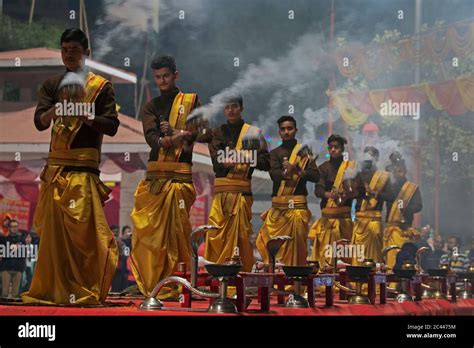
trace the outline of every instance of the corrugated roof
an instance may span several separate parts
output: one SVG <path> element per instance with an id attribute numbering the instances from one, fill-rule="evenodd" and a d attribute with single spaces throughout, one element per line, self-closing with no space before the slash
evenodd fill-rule
<path id="1" fill-rule="evenodd" d="M 22 68 L 44 66 L 64 66 L 61 57 L 61 51 L 56 49 L 41 47 L 39 48 L 32 48 L 19 50 L 0 52 L 0 68 Z M 91 59 L 86 59 L 86 66 L 90 67 L 93 70 L 112 76 L 111 81 L 114 83 L 137 83 L 137 75 L 131 72 L 102 63 Z M 17 59 L 20 58 L 20 66 L 17 65 Z"/>
<path id="2" fill-rule="evenodd" d="M 50 140 L 50 129 L 43 131 L 38 131 L 34 125 L 33 118 L 35 106 L 31 106 L 24 109 L 12 111 L 3 112 L 6 109 L 14 109 L 13 105 L 18 103 L 3 103 L 0 115 L 0 144 L 49 144 Z M 120 125 L 117 133 L 114 137 L 104 136 L 103 140 L 104 144 L 144 144 L 147 146 L 144 138 L 142 124 L 140 121 L 119 112 Z M 194 147 L 194 152 L 203 155 L 209 156 L 208 146 L 204 144 L 196 143 Z"/>

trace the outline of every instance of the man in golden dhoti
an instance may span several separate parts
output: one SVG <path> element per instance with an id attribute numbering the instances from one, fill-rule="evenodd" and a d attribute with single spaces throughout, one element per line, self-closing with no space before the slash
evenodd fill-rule
<path id="1" fill-rule="evenodd" d="M 389 183 L 389 195 L 387 199 L 387 212 L 383 243 L 384 248 L 392 245 L 396 245 L 400 247 L 407 242 L 414 242 L 418 239 L 420 234 L 418 230 L 412 227 L 414 214 L 422 211 L 422 200 L 420 191 L 417 185 L 406 180 L 406 168 L 405 161 L 397 151 L 390 156 L 392 164 L 386 168 L 392 173 L 392 179 Z M 387 252 L 387 266 L 391 269 L 395 265 L 397 250 Z"/>
<path id="2" fill-rule="evenodd" d="M 345 144 L 347 144 L 347 140 L 340 135 L 334 134 L 327 139 L 328 149 L 330 159 L 322 164 L 318 168 L 320 177 L 319 181 L 315 186 L 315 195 L 321 199 L 321 218 L 316 221 L 311 228 L 309 234 L 309 238 L 314 240 L 311 259 L 315 261 L 319 261 L 321 268 L 331 266 L 333 261 L 333 249 L 334 244 L 337 240 L 344 239 L 350 240 L 352 236 L 351 201 L 356 194 L 355 189 L 346 183 L 349 173 L 355 169 L 355 162 L 344 160 L 343 153 Z"/>
<path id="3" fill-rule="evenodd" d="M 160 91 L 160 96 L 146 103 L 142 112 L 142 119 L 145 138 L 151 149 L 145 180 L 140 181 L 135 192 L 135 205 L 130 217 L 133 222 L 131 267 L 139 289 L 145 296 L 149 296 L 158 282 L 176 271 L 179 262 L 190 263 L 189 237 L 191 230 L 191 224 L 189 220 L 189 213 L 196 196 L 192 178 L 192 153 L 195 136 L 186 130 L 187 115 L 199 104 L 197 94 L 181 92 L 176 86 L 175 82 L 179 75 L 174 58 L 170 56 L 162 56 L 154 59 L 151 64 L 155 81 Z M 174 288 L 164 288 L 157 297 L 161 299 L 174 299 L 178 296 Z"/>
<path id="4" fill-rule="evenodd" d="M 273 182 L 272 207 L 263 213 L 261 217 L 265 221 L 259 232 L 256 244 L 259 251 L 263 258 L 264 263 L 269 264 L 269 257 L 266 246 L 267 242 L 272 238 L 278 236 L 289 236 L 294 239 L 285 242 L 275 257 L 287 266 L 298 266 L 305 265 L 307 260 L 307 240 L 309 228 L 308 224 L 311 218 L 311 213 L 307 206 L 307 193 L 306 185 L 307 181 L 316 182 L 320 179 L 315 160 L 311 156 L 309 149 L 297 143 L 296 136 L 297 131 L 295 118 L 288 116 L 283 116 L 278 119 L 279 133 L 282 140 L 282 144 L 270 152 L 270 161 L 271 165 L 270 174 Z"/>
<path id="5" fill-rule="evenodd" d="M 224 112 L 227 118 L 228 122 L 212 130 L 212 142 L 208 144 L 215 174 L 214 187 L 214 194 L 209 217 L 209 224 L 218 226 L 218 230 L 212 230 L 206 234 L 205 258 L 211 262 L 224 263 L 225 259 L 234 256 L 237 247 L 243 264 L 242 271 L 250 272 L 254 262 L 253 249 L 248 237 L 253 233 L 251 221 L 252 214 L 251 209 L 253 201 L 251 187 L 251 179 L 254 168 L 267 171 L 270 167 L 269 155 L 266 142 L 260 130 L 244 122 L 241 115 L 243 109 L 242 98 L 238 96 L 231 96 L 224 101 L 225 105 Z"/>
<path id="6" fill-rule="evenodd" d="M 379 158 L 379 152 L 375 147 L 369 146 L 364 149 L 364 157 L 361 170 L 358 174 L 355 181 L 358 188 L 359 196 L 357 200 L 356 211 L 356 220 L 354 224 L 352 239 L 352 244 L 364 246 L 361 248 L 355 248 L 363 251 L 363 255 L 356 255 L 352 261 L 352 265 L 360 265 L 364 258 L 371 259 L 375 262 L 381 262 L 382 256 L 383 241 L 382 212 L 383 204 L 387 196 L 387 185 L 389 178 L 389 172 L 378 170 L 376 164 Z"/>
<path id="7" fill-rule="evenodd" d="M 33 303 L 82 305 L 99 304 L 104 301 L 110 287 L 118 259 L 117 246 L 112 232 L 109 228 L 102 206 L 110 191 L 99 179 L 99 169 L 100 153 L 103 135 L 114 136 L 119 126 L 113 89 L 111 83 L 99 75 L 84 71 L 84 59 L 89 54 L 88 39 L 80 29 L 68 29 L 61 36 L 61 56 L 67 70 L 65 74 L 49 78 L 42 86 L 38 94 L 38 103 L 34 117 L 35 127 L 41 131 L 47 130 L 53 120 L 50 147 L 47 163 L 41 174 L 41 186 L 38 203 L 34 217 L 34 224 L 41 239 L 37 265 L 29 291 L 22 294 L 23 303 Z"/>

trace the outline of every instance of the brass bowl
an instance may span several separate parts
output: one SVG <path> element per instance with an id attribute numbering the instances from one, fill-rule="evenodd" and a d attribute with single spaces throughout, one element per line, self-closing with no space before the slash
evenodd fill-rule
<path id="1" fill-rule="evenodd" d="M 367 266 L 372 268 L 372 270 L 376 270 L 376 264 L 373 259 L 364 259 L 362 263 L 362 266 Z"/>
<path id="2" fill-rule="evenodd" d="M 428 269 L 427 271 L 428 275 L 432 276 L 433 277 L 447 277 L 448 273 L 448 269 L 443 269 L 439 268 L 441 269 Z"/>
<path id="3" fill-rule="evenodd" d="M 205 267 L 207 271 L 211 276 L 216 277 L 236 277 L 239 272 L 242 266 L 243 265 L 237 264 L 209 264 L 205 266 Z"/>
<path id="4" fill-rule="evenodd" d="M 320 270 L 320 265 L 319 261 L 307 261 L 307 266 L 313 267 L 313 269 L 312 273 L 314 274 L 318 274 Z"/>
<path id="5" fill-rule="evenodd" d="M 416 270 L 414 269 L 394 269 L 393 271 L 395 275 L 398 279 L 412 279 L 415 274 L 416 274 Z"/>
<path id="6" fill-rule="evenodd" d="M 312 273 L 314 269 L 313 266 L 282 266 L 283 270 L 286 276 L 290 278 L 291 277 L 298 277 L 300 278 L 307 277 Z"/>
<path id="7" fill-rule="evenodd" d="M 367 281 L 368 277 L 369 274 L 372 269 L 371 267 L 367 266 L 347 266 L 346 270 L 349 278 L 357 282 L 358 281 Z"/>

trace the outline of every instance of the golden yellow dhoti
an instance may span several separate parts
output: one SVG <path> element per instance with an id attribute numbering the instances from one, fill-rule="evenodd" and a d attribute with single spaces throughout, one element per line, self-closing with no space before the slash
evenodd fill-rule
<path id="1" fill-rule="evenodd" d="M 215 195 L 213 199 L 209 216 L 209 224 L 217 226 L 219 229 L 209 231 L 206 236 L 205 253 L 204 258 L 212 262 L 219 263 L 224 263 L 225 259 L 233 256 L 237 246 L 240 258 L 242 259 L 242 271 L 250 272 L 254 263 L 253 248 L 249 240 L 250 236 L 253 232 L 251 222 L 252 215 L 251 210 L 253 202 L 252 196 L 244 196 L 242 192 L 237 192 L 228 187 L 227 189 L 234 192 L 219 192 L 217 185 L 222 181 L 227 182 L 231 179 L 223 178 L 215 178 Z M 243 185 L 250 188 L 250 182 L 246 181 L 233 180 L 234 183 Z"/>
<path id="2" fill-rule="evenodd" d="M 352 244 L 361 245 L 363 246 L 364 258 L 372 259 L 375 262 L 381 262 L 382 260 L 383 236 L 381 211 L 365 211 L 356 213 L 356 220 L 354 224 L 352 239 Z M 359 254 L 357 257 L 353 257 L 352 264 L 355 265 L 361 265 L 362 261 L 361 260 L 362 258 Z"/>
<path id="3" fill-rule="evenodd" d="M 414 242 L 419 238 L 420 234 L 416 228 L 408 227 L 404 229 L 401 228 L 403 217 L 400 207 L 407 207 L 418 186 L 415 184 L 407 181 L 402 186 L 395 200 L 392 204 L 387 220 L 387 225 L 384 231 L 383 248 L 393 245 L 396 245 L 402 247 L 405 242 Z M 388 268 L 392 269 L 396 262 L 396 256 L 399 251 L 395 249 L 388 252 L 386 263 Z"/>
<path id="4" fill-rule="evenodd" d="M 189 219 L 189 213 L 196 196 L 195 189 L 191 181 L 191 165 L 186 163 L 160 162 L 148 162 L 147 180 L 143 180 L 139 183 L 135 193 L 135 205 L 131 215 L 133 223 L 131 263 L 131 267 L 139 288 L 145 296 L 149 296 L 158 282 L 176 271 L 179 262 L 185 262 L 189 265 L 190 261 L 189 236 L 192 228 Z M 157 296 L 162 299 L 176 297 L 176 293 L 167 293 L 166 289 Z"/>
<path id="5" fill-rule="evenodd" d="M 256 243 L 258 250 L 262 256 L 266 265 L 270 262 L 268 253 L 266 247 L 267 242 L 272 238 L 278 236 L 289 236 L 294 239 L 285 242 L 277 254 L 276 258 L 288 266 L 299 266 L 306 265 L 307 253 L 307 240 L 309 227 L 308 225 L 311 218 L 311 211 L 307 209 L 306 196 L 281 196 L 272 198 L 272 207 L 266 211 L 261 215 L 264 223 L 260 230 Z M 295 207 L 288 208 L 289 202 Z"/>
<path id="6" fill-rule="evenodd" d="M 353 223 L 350 216 L 350 207 L 336 207 L 334 208 L 324 208 L 322 211 L 322 217 L 315 222 L 311 228 L 309 234 L 310 238 L 314 239 L 311 259 L 318 261 L 322 267 L 333 264 L 333 243 L 340 239 L 346 239 L 350 240 L 352 236 Z"/>
<path id="7" fill-rule="evenodd" d="M 363 251 L 364 253 L 363 258 L 371 259 L 375 262 L 381 262 L 382 260 L 383 237 L 382 216 L 381 210 L 376 210 L 378 201 L 375 195 L 362 199 L 360 211 L 356 212 L 356 219 L 353 232 L 352 244 L 362 245 L 364 247 Z M 384 188 L 388 181 L 389 177 L 389 173 L 378 169 L 372 176 L 369 185 L 372 191 L 380 192 Z M 361 255 L 358 255 L 352 259 L 352 265 L 359 265 L 363 262 Z"/>
<path id="8" fill-rule="evenodd" d="M 99 155 L 97 149 L 73 149 L 75 150 L 51 151 L 48 163 L 41 175 L 41 188 L 34 218 L 34 224 L 41 239 L 37 264 L 30 289 L 21 296 L 24 303 L 66 304 L 75 305 L 98 304 L 104 301 L 109 290 L 118 260 L 118 253 L 113 234 L 109 227 L 101 204 L 107 197 L 109 190 L 99 179 L 96 174 L 84 172 L 61 172 L 61 163 L 66 163 L 70 166 L 90 165 L 92 161 L 97 167 Z M 75 158 L 77 163 L 72 162 Z M 82 161 L 77 159 L 83 157 Z"/>

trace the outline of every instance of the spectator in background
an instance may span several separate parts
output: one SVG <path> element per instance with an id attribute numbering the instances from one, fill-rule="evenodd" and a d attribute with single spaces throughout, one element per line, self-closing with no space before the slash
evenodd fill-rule
<path id="1" fill-rule="evenodd" d="M 435 235 L 433 239 L 433 250 L 428 251 L 422 254 L 421 261 L 421 267 L 425 272 L 429 269 L 435 269 L 439 267 L 441 257 L 446 254 L 448 254 L 444 250 L 444 245 L 445 243 L 443 237 L 440 235 Z"/>
<path id="2" fill-rule="evenodd" d="M 440 265 L 444 264 L 448 264 L 450 270 L 456 273 L 463 272 L 467 272 L 468 268 L 470 264 L 468 256 L 460 253 L 460 248 L 461 246 L 459 237 L 454 236 L 450 236 L 447 240 L 447 245 L 448 253 L 443 255 L 440 259 Z"/>
<path id="3" fill-rule="evenodd" d="M 5 214 L 5 215 L 2 221 L 2 232 L 4 236 L 8 236 L 9 230 L 9 225 L 12 218 L 10 214 Z"/>
<path id="4" fill-rule="evenodd" d="M 421 228 L 420 233 L 420 237 L 416 244 L 418 248 L 423 247 L 429 247 L 433 250 L 434 249 L 432 236 L 433 230 L 430 225 L 426 225 Z"/>
<path id="5" fill-rule="evenodd" d="M 5 250 L 8 257 L 3 258 L 2 263 L 2 297 L 8 297 L 10 293 L 10 284 L 11 286 L 11 297 L 15 298 L 19 297 L 20 286 L 23 272 L 25 271 L 26 263 L 26 259 L 22 250 L 22 245 L 25 245 L 23 237 L 18 228 L 18 221 L 11 219 L 9 226 L 9 232 L 7 237 L 3 236 L 0 240 L 0 244 L 5 245 Z"/>
<path id="6" fill-rule="evenodd" d="M 22 292 L 27 291 L 31 284 L 32 278 L 36 264 L 36 260 L 38 249 L 38 245 L 33 242 L 33 238 L 31 233 L 27 233 L 25 237 L 26 253 L 26 262 L 25 260 L 26 266 L 24 274 L 23 272 L 22 287 Z"/>
<path id="7" fill-rule="evenodd" d="M 135 284 L 135 280 L 133 276 L 132 272 L 129 266 L 132 246 L 132 230 L 130 226 L 124 226 L 122 229 L 123 254 L 123 261 L 121 271 L 124 279 L 123 288 L 124 289 L 134 284 Z"/>

